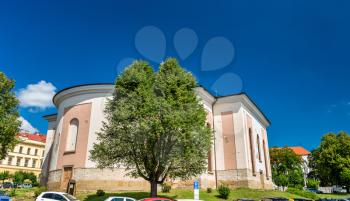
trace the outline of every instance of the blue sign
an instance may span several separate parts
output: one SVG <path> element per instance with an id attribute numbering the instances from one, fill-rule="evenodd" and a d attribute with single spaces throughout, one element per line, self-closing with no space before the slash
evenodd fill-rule
<path id="1" fill-rule="evenodd" d="M 199 189 L 199 182 L 198 181 L 194 181 L 194 189 Z"/>

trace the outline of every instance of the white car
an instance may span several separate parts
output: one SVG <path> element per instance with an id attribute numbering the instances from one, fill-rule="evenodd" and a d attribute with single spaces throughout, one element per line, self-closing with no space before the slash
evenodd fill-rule
<path id="1" fill-rule="evenodd" d="M 136 199 L 128 197 L 108 197 L 108 198 L 104 200 L 106 201 L 138 201 Z"/>
<path id="2" fill-rule="evenodd" d="M 71 195 L 66 193 L 60 192 L 42 192 L 36 199 L 36 201 L 79 201 L 78 199 Z"/>

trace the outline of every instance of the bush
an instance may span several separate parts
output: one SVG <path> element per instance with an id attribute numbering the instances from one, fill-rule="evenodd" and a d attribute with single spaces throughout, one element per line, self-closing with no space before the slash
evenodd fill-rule
<path id="1" fill-rule="evenodd" d="M 171 189 L 171 185 L 165 183 L 163 184 L 162 185 L 161 189 L 162 193 L 169 193 Z"/>
<path id="2" fill-rule="evenodd" d="M 286 191 L 293 194 L 298 195 L 302 197 L 309 198 L 314 200 L 318 199 L 318 196 L 314 193 L 308 191 L 300 190 L 295 188 L 289 187 Z"/>
<path id="3" fill-rule="evenodd" d="M 34 196 L 37 197 L 43 192 L 47 191 L 47 188 L 45 187 L 41 187 L 37 188 L 34 192 Z"/>
<path id="4" fill-rule="evenodd" d="M 318 189 L 320 182 L 318 180 L 314 179 L 310 178 L 312 179 L 307 179 L 307 187 L 310 188 Z"/>
<path id="5" fill-rule="evenodd" d="M 105 192 L 103 190 L 99 189 L 98 189 L 96 193 L 97 196 L 104 196 L 105 194 Z"/>
<path id="6" fill-rule="evenodd" d="M 218 188 L 219 197 L 224 199 L 228 199 L 230 193 L 230 189 L 226 186 L 222 185 Z"/>
<path id="7" fill-rule="evenodd" d="M 210 188 L 208 187 L 206 191 L 208 192 L 206 193 L 212 193 L 212 188 Z"/>
<path id="8" fill-rule="evenodd" d="M 16 195 L 16 191 L 14 187 L 9 193 L 8 195 L 11 197 L 17 196 Z"/>

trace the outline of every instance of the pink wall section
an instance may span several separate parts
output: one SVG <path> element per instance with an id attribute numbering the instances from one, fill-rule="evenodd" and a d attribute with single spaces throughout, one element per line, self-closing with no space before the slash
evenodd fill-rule
<path id="1" fill-rule="evenodd" d="M 230 112 L 222 112 L 221 114 L 222 124 L 223 144 L 224 148 L 224 152 L 225 170 L 237 169 L 236 152 L 236 146 L 234 129 L 233 120 L 233 114 L 230 110 Z"/>
<path id="2" fill-rule="evenodd" d="M 62 132 L 60 136 L 60 141 L 58 153 L 57 169 L 63 169 L 64 166 L 73 166 L 74 168 L 79 167 L 84 167 L 86 158 L 89 130 L 91 110 L 91 103 L 82 104 L 73 106 L 65 109 L 63 119 Z M 77 135 L 76 148 L 74 152 L 67 152 L 65 151 L 70 122 L 73 118 L 77 118 L 79 122 L 78 133 Z"/>

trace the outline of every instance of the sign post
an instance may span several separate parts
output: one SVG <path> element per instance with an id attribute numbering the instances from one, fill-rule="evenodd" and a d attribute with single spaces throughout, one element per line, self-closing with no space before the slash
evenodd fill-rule
<path id="1" fill-rule="evenodd" d="M 194 181 L 194 200 L 199 200 L 199 182 L 198 181 Z"/>

